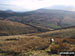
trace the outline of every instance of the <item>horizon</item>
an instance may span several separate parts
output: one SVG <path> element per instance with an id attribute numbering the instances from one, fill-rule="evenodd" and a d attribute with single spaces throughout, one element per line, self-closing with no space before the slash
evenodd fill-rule
<path id="1" fill-rule="evenodd" d="M 44 9 L 56 9 L 57 10 L 75 11 L 75 4 L 74 3 L 75 1 L 74 0 L 66 0 L 66 1 L 65 0 L 61 0 L 61 1 L 60 0 L 7 0 L 8 1 L 0 0 L 0 10 L 12 10 L 12 11 L 24 12 L 24 11 L 33 11 L 33 10 L 41 9 L 41 8 L 44 8 Z M 67 2 L 68 1 L 68 2 Z"/>

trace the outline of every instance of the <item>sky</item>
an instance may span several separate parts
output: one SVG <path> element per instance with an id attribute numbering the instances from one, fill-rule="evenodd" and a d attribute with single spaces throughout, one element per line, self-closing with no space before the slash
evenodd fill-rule
<path id="1" fill-rule="evenodd" d="M 0 0 L 0 10 L 8 10 L 21 11 L 27 11 L 34 10 L 42 8 L 55 9 L 69 10 L 75 11 L 75 7 L 74 9 L 75 5 L 75 0 Z"/>

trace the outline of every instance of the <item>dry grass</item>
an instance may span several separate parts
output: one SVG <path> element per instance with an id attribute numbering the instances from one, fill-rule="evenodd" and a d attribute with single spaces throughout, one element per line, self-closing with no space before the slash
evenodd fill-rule
<path id="1" fill-rule="evenodd" d="M 54 37 L 56 45 L 57 44 L 64 43 L 75 44 L 75 39 L 69 38 L 58 38 Z"/>
<path id="2" fill-rule="evenodd" d="M 45 32 L 50 30 L 47 28 L 37 26 L 28 24 L 23 24 L 18 22 L 14 22 L 5 20 L 0 20 L 0 36 L 6 36 L 13 35 L 26 34 L 34 33 L 41 32 Z"/>
<path id="3" fill-rule="evenodd" d="M 42 37 L 53 37 L 66 38 L 75 38 L 75 27 L 73 28 L 60 29 L 56 30 L 43 33 L 39 34 L 37 34 L 37 36 Z"/>
<path id="4" fill-rule="evenodd" d="M 69 44 L 63 43 L 65 44 L 62 43 L 57 45 L 52 45 L 51 48 L 51 52 L 56 54 L 60 51 L 69 51 L 71 47 Z"/>
<path id="5" fill-rule="evenodd" d="M 28 39 L 27 37 L 25 38 L 21 38 L 15 41 L 15 40 L 8 39 L 10 40 L 6 41 L 8 40 L 2 41 L 0 41 L 0 50 L 4 52 L 25 52 L 31 50 L 39 50 L 47 48 L 49 45 L 50 44 L 48 39 L 46 38 L 41 38 L 37 37 L 39 38 L 31 37 L 29 35 Z"/>
<path id="6" fill-rule="evenodd" d="M 59 53 L 59 51 L 75 51 L 75 39 L 69 38 L 55 38 L 54 36 L 55 41 L 53 42 L 55 43 L 50 45 L 50 49 L 52 53 Z"/>
<path id="7" fill-rule="evenodd" d="M 3 52 L 6 52 L 6 53 L 20 53 L 21 54 L 21 53 L 26 53 L 27 54 L 27 52 L 32 53 L 33 50 L 37 52 L 38 51 L 42 50 L 45 51 L 50 45 L 49 52 L 51 50 L 52 53 L 55 53 L 60 51 L 69 51 L 70 50 L 70 51 L 74 51 L 75 50 L 75 39 L 72 38 L 56 38 L 55 36 L 54 39 L 55 41 L 54 41 L 54 44 L 51 44 L 49 40 L 50 40 L 50 38 L 52 38 L 53 37 L 41 38 L 36 36 L 26 36 L 26 35 L 3 36 L 3 37 L 0 37 L 0 52 L 4 53 Z M 45 52 L 45 54 L 48 52 Z M 36 51 L 36 50 L 38 50 Z M 44 54 L 42 53 L 42 54 Z M 17 40 L 16 40 L 17 39 Z M 35 53 L 34 53 L 35 54 Z M 41 53 L 40 53 L 41 54 Z"/>

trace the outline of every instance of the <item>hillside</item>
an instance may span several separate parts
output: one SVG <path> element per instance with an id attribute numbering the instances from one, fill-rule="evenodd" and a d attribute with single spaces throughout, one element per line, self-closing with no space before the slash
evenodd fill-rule
<path id="1" fill-rule="evenodd" d="M 51 37 L 64 38 L 75 38 L 75 26 L 74 26 L 72 27 L 71 27 L 59 29 L 54 30 L 47 32 L 39 34 L 37 34 L 37 36 L 42 37 Z"/>
<path id="2" fill-rule="evenodd" d="M 57 53 L 60 51 L 74 51 L 75 49 L 75 39 L 73 38 L 60 38 L 54 37 L 54 40 L 53 44 L 50 40 L 52 37 L 53 39 L 53 37 L 48 36 L 50 33 L 51 32 L 46 32 L 48 33 L 44 33 L 43 36 L 41 37 L 34 36 L 22 35 L 7 36 L 0 36 L 0 55 L 3 56 L 61 56 L 61 55 Z M 47 35 L 46 36 L 44 34 L 49 34 Z M 44 39 L 44 35 L 45 37 Z"/>
<path id="3" fill-rule="evenodd" d="M 26 12 L 10 12 L 4 11 L 0 11 L 0 19 L 3 20 L 7 20 L 19 22 L 25 24 L 31 24 L 39 26 L 51 28 L 55 29 L 59 28 L 66 27 L 74 26 L 75 24 L 75 12 L 70 11 L 56 10 L 42 9 L 40 9 L 38 10 Z"/>
<path id="4" fill-rule="evenodd" d="M 23 34 L 27 34 L 31 33 L 40 32 L 48 31 L 50 30 L 45 28 L 41 27 L 43 28 L 39 27 L 35 27 L 28 25 L 20 23 L 10 21 L 0 20 L 0 36 L 3 35 L 1 36 L 6 35 L 10 35 Z"/>

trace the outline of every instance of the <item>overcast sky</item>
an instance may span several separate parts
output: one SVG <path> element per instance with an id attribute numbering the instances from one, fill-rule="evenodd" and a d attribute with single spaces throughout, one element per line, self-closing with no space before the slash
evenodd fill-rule
<path id="1" fill-rule="evenodd" d="M 61 7 L 61 4 L 64 10 L 64 6 L 65 6 L 72 9 L 73 10 L 74 10 L 75 4 L 75 0 L 0 0 L 0 10 L 12 10 L 10 9 L 17 11 L 21 11 L 34 10 L 42 8 L 46 8 L 47 7 L 52 8 L 53 5 L 53 10 L 55 6 L 60 7 L 60 8 L 57 9 L 60 9 Z M 66 10 L 68 9 L 66 8 L 65 8 Z"/>

